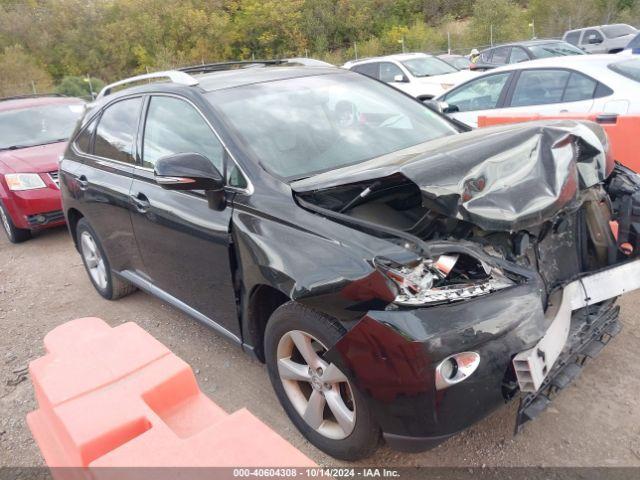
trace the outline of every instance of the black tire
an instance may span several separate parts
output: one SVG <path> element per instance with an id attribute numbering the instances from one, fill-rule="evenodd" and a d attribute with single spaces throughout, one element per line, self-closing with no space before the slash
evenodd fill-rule
<path id="1" fill-rule="evenodd" d="M 374 453 L 380 444 L 381 433 L 366 399 L 354 386 L 350 385 L 356 407 L 355 424 L 350 434 L 345 438 L 337 440 L 326 437 L 311 427 L 296 410 L 285 391 L 277 367 L 277 350 L 280 339 L 290 331 L 297 330 L 311 335 L 329 349 L 345 334 L 345 329 L 335 320 L 294 302 L 288 302 L 277 309 L 270 318 L 265 331 L 265 358 L 270 379 L 276 394 L 288 416 L 301 433 L 317 448 L 337 459 L 352 461 L 368 457 Z"/>
<path id="2" fill-rule="evenodd" d="M 4 205 L 0 201 L 0 223 L 8 238 L 11 243 L 20 243 L 26 241 L 32 237 L 31 231 L 28 229 L 22 229 L 15 226 L 12 219 Z"/>
<path id="3" fill-rule="evenodd" d="M 76 228 L 76 238 L 78 242 L 78 246 L 85 269 L 94 287 L 101 296 L 109 300 L 115 300 L 128 295 L 136 291 L 136 287 L 130 283 L 113 274 L 106 254 L 96 233 L 87 221 L 82 217 L 78 222 Z M 85 256 L 82 251 L 83 247 L 81 243 L 82 234 L 86 232 L 91 236 L 105 264 L 106 284 L 103 288 L 95 281 L 90 272 Z"/>

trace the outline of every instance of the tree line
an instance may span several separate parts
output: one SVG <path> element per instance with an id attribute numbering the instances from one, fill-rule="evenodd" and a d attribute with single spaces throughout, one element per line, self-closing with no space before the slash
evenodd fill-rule
<path id="1" fill-rule="evenodd" d="M 403 48 L 409 51 L 443 52 L 450 48 L 459 53 L 468 53 L 471 48 L 532 37 L 557 37 L 570 28 L 613 22 L 640 24 L 640 0 L 259 0 L 0 0 L 0 96 L 56 89 L 71 94 L 98 90 L 102 83 L 135 74 L 197 63 L 235 59 L 280 58 L 298 56 L 310 56 L 338 64 L 353 58 L 398 52 Z"/>

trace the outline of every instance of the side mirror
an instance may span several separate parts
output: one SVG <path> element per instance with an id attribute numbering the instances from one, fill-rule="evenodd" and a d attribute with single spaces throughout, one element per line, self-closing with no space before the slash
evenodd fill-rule
<path id="1" fill-rule="evenodd" d="M 409 81 L 407 77 L 401 74 L 394 75 L 393 82 L 400 83 L 408 83 Z"/>
<path id="2" fill-rule="evenodd" d="M 459 112 L 459 108 L 455 105 L 451 105 L 446 102 L 430 99 L 422 102 L 431 109 L 443 114 Z"/>
<path id="3" fill-rule="evenodd" d="M 156 183 L 163 188 L 170 190 L 196 190 L 217 191 L 222 190 L 224 183 L 224 179 L 218 170 L 209 159 L 198 153 L 180 153 L 160 158 L 157 160 L 154 171 Z"/>

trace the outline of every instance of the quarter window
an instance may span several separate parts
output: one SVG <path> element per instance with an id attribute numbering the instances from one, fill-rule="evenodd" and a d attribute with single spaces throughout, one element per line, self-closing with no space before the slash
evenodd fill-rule
<path id="1" fill-rule="evenodd" d="M 99 156 L 127 163 L 134 163 L 134 146 L 138 124 L 141 105 L 141 98 L 137 97 L 120 101 L 106 108 L 101 117 L 96 131 L 95 140 L 94 153 Z"/>
<path id="2" fill-rule="evenodd" d="M 561 102 L 570 73 L 564 70 L 527 70 L 521 72 L 512 99 L 511 106 L 515 107 L 519 106 L 538 105 L 556 103 Z"/>
<path id="3" fill-rule="evenodd" d="M 75 146 L 78 151 L 85 153 L 92 153 L 91 149 L 92 145 L 92 141 L 95 128 L 97 122 L 94 118 L 77 136 L 75 142 Z"/>
<path id="4" fill-rule="evenodd" d="M 143 166 L 152 169 L 158 159 L 170 155 L 180 153 L 198 153 L 208 158 L 222 173 L 223 169 L 223 146 L 202 116 L 195 108 L 186 102 L 175 97 L 153 96 L 149 105 L 144 133 L 143 148 Z"/>
<path id="5" fill-rule="evenodd" d="M 496 108 L 502 91 L 511 73 L 506 72 L 504 73 L 490 75 L 470 82 L 453 91 L 445 97 L 445 101 L 451 106 L 456 106 L 459 112 L 484 110 Z"/>
<path id="6" fill-rule="evenodd" d="M 567 85 L 563 99 L 564 102 L 571 102 L 592 99 L 596 90 L 597 82 L 594 80 L 584 75 L 572 71 Z"/>

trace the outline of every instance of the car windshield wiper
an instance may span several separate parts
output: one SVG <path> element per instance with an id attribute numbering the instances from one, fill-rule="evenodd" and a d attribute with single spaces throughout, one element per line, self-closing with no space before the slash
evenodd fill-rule
<path id="1" fill-rule="evenodd" d="M 49 141 L 41 143 L 33 144 L 25 144 L 13 145 L 0 148 L 0 151 L 7 150 L 15 150 L 39 146 L 62 142 L 68 140 L 67 138 L 63 138 L 61 139 L 56 139 Z"/>
<path id="2" fill-rule="evenodd" d="M 374 190 L 378 188 L 382 183 L 382 181 L 378 180 L 373 183 L 367 187 L 360 193 L 346 204 L 346 205 L 339 210 L 339 213 L 343 213 L 348 210 L 359 200 L 364 198 L 370 194 Z"/>

